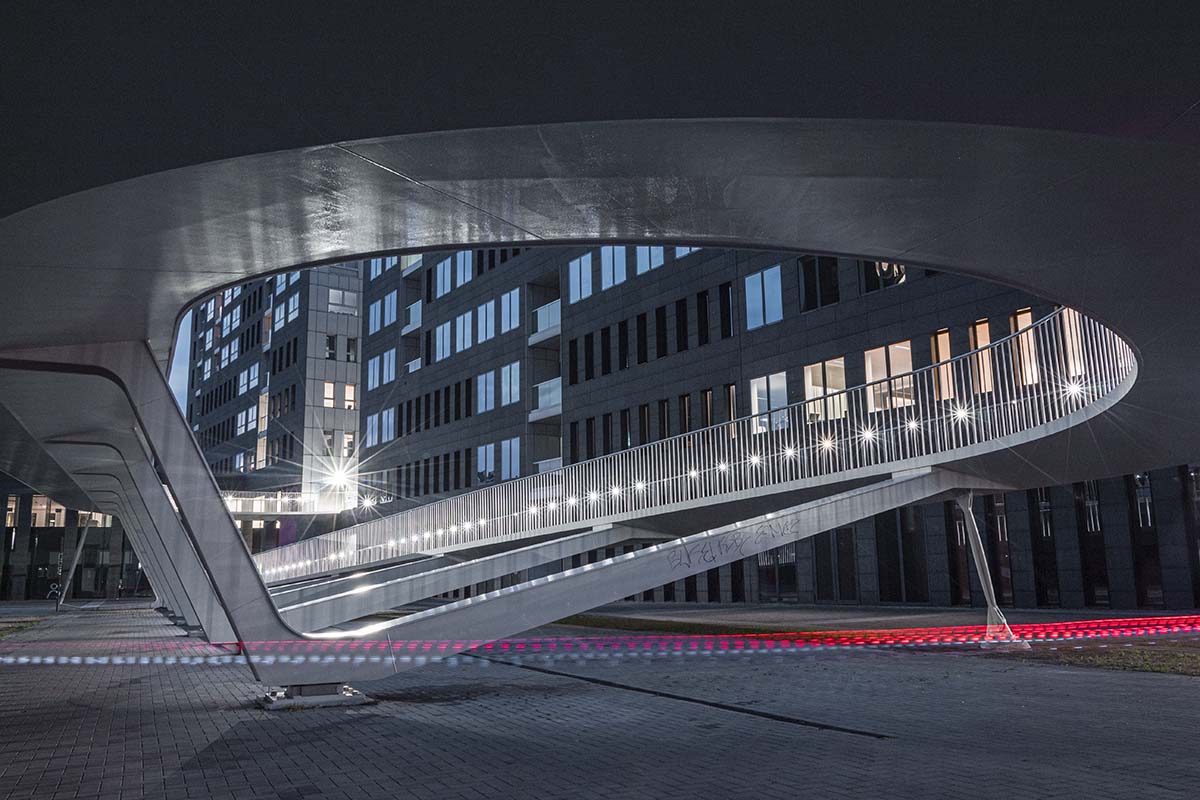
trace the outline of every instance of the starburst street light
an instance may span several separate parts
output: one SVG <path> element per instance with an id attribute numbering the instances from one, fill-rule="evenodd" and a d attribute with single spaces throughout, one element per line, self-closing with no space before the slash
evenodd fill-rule
<path id="1" fill-rule="evenodd" d="M 833 450 L 835 443 L 834 438 L 828 436 L 820 438 L 819 445 L 822 450 L 827 452 Z"/>
<path id="2" fill-rule="evenodd" d="M 1083 393 L 1083 385 L 1078 379 L 1073 379 L 1067 383 L 1064 389 L 1065 394 L 1072 399 L 1077 398 Z"/>
<path id="3" fill-rule="evenodd" d="M 914 432 L 920 430 L 920 423 L 914 418 L 910 418 L 907 422 L 907 427 L 909 431 Z"/>
<path id="4" fill-rule="evenodd" d="M 761 457 L 757 454 L 752 454 L 749 459 L 750 464 L 753 466 L 758 466 L 761 461 Z"/>
<path id="5" fill-rule="evenodd" d="M 956 405 L 953 412 L 954 419 L 958 422 L 963 422 L 970 418 L 971 413 L 968 407 L 963 405 Z"/>
<path id="6" fill-rule="evenodd" d="M 874 441 L 876 433 L 873 427 L 867 426 L 862 429 L 861 436 L 864 443 L 870 443 Z"/>

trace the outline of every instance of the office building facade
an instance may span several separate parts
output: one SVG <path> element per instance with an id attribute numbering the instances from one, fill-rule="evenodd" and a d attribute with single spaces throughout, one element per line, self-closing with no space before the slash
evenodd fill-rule
<path id="1" fill-rule="evenodd" d="M 1025 292 L 946 273 L 863 259 L 713 248 L 629 246 L 462 250 L 374 260 L 363 272 L 361 508 L 354 515 L 364 518 L 637 446 L 740 417 L 753 416 L 768 428 L 778 408 L 937 364 L 1020 331 L 1056 308 Z M 1189 608 L 1200 604 L 1200 549 L 1197 544 L 1197 470 L 1183 464 L 1173 469 L 976 498 L 976 512 L 985 521 L 993 586 L 1002 605 L 1025 607 Z M 971 568 L 961 514 L 950 504 L 907 507 L 641 594 L 646 601 L 983 604 L 983 595 Z M 899 407 L 909 401 L 885 382 L 868 399 L 878 409 Z M 639 546 L 633 543 L 575 558 L 575 566 Z M 990 391 L 983 376 L 974 391 Z M 1038 379 L 1031 360 L 1026 378 Z"/>
<path id="2" fill-rule="evenodd" d="M 356 502 L 361 266 L 351 263 L 285 273 L 227 288 L 194 304 L 187 409 L 188 422 L 252 551 L 281 545 L 313 531 L 313 515 L 328 515 Z"/>

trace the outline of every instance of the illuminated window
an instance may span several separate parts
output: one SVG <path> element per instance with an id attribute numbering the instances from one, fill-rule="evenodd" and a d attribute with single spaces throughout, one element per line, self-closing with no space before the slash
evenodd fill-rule
<path id="1" fill-rule="evenodd" d="M 976 351 L 971 358 L 972 380 L 975 394 L 993 392 L 994 383 L 992 363 L 992 354 L 989 348 L 991 343 L 990 336 L 990 327 L 988 319 L 982 319 L 974 323 L 970 329 L 970 344 L 972 351 Z"/>
<path id="2" fill-rule="evenodd" d="M 908 340 L 873 349 L 865 353 L 868 411 L 875 411 L 912 405 L 912 377 L 911 344 Z"/>
<path id="3" fill-rule="evenodd" d="M 754 428 L 756 432 L 761 433 L 771 429 L 777 430 L 788 427 L 787 411 L 776 411 L 787 407 L 787 381 L 785 372 L 778 372 L 763 377 L 752 379 L 750 383 L 751 415 L 755 417 Z M 769 411 L 777 412 L 768 416 Z"/>
<path id="4" fill-rule="evenodd" d="M 1064 308 L 1060 316 L 1063 332 L 1063 347 L 1069 377 L 1077 377 L 1085 374 L 1086 370 L 1084 358 L 1084 350 L 1082 342 L 1082 317 L 1076 310 L 1069 308 Z"/>
<path id="5" fill-rule="evenodd" d="M 846 416 L 847 410 L 846 396 L 845 359 L 840 357 L 806 366 L 804 370 L 804 389 L 806 402 L 805 413 L 808 421 L 815 421 Z"/>
<path id="6" fill-rule="evenodd" d="M 948 330 L 943 329 L 934 334 L 931 338 L 931 353 L 934 361 L 937 365 L 934 375 L 936 399 L 940 401 L 949 400 L 955 398 L 955 391 L 953 379 L 953 368 L 950 362 L 951 356 L 950 335 Z"/>
<path id="7" fill-rule="evenodd" d="M 1028 330 L 1033 324 L 1032 310 L 1027 308 L 1018 311 L 1011 317 L 1010 322 L 1011 332 L 1017 334 L 1015 338 L 1014 367 L 1014 376 L 1020 385 L 1028 386 L 1037 384 L 1040 380 L 1035 337 L 1032 330 Z"/>
<path id="8" fill-rule="evenodd" d="M 348 410 L 354 410 L 356 407 L 356 384 L 351 383 L 347 383 L 344 388 L 344 396 L 345 408 Z"/>

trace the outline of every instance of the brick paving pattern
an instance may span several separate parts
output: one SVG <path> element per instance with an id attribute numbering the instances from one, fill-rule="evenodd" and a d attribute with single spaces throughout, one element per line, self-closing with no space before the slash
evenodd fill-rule
<path id="1" fill-rule="evenodd" d="M 292 712 L 259 711 L 250 701 L 260 690 L 244 667 L 144 664 L 0 666 L 0 798 L 524 798 L 603 798 L 994 797 L 1196 797 L 1200 781 L 1194 750 L 1200 678 L 1030 665 L 965 652 L 837 651 L 805 654 L 554 662 L 530 669 L 500 664 L 432 667 L 361 687 L 382 701 L 372 706 Z M 165 645 L 193 654 L 217 651 L 184 638 L 152 611 L 99 611 L 57 617 L 0 641 L 0 652 L 64 652 L 86 644 L 89 654 L 123 654 Z M 824 730 L 794 721 L 850 728 L 862 734 Z"/>

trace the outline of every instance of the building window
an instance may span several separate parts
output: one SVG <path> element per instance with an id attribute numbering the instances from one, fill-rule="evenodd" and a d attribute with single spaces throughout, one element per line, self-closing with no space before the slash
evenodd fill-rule
<path id="1" fill-rule="evenodd" d="M 585 457 L 590 460 L 596 456 L 595 443 L 595 417 L 590 417 L 585 420 Z"/>
<path id="2" fill-rule="evenodd" d="M 396 370 L 396 348 L 391 348 L 383 353 L 382 360 L 382 370 L 381 383 L 386 384 L 395 380 Z"/>
<path id="3" fill-rule="evenodd" d="M 390 407 L 383 410 L 380 414 L 380 438 L 382 442 L 388 442 L 394 440 L 395 436 L 395 407 Z"/>
<path id="4" fill-rule="evenodd" d="M 495 337 L 495 310 L 496 302 L 492 300 L 478 306 L 477 311 L 477 342 L 482 343 Z"/>
<path id="5" fill-rule="evenodd" d="M 451 282 L 451 259 L 447 258 L 436 265 L 436 280 L 435 297 L 439 298 L 450 292 L 452 287 Z"/>
<path id="6" fill-rule="evenodd" d="M 720 285 L 718 290 L 719 304 L 719 312 L 721 331 L 721 338 L 726 339 L 732 337 L 733 333 L 733 294 L 732 283 L 728 282 Z"/>
<path id="7" fill-rule="evenodd" d="M 505 333 L 518 327 L 520 323 L 519 300 L 519 289 L 513 289 L 501 296 L 501 333 Z"/>
<path id="8" fill-rule="evenodd" d="M 323 385 L 323 406 L 327 408 L 333 408 L 335 404 L 335 386 L 333 382 L 326 381 Z"/>
<path id="9" fill-rule="evenodd" d="M 299 310 L 299 296 L 297 292 L 289 298 L 287 304 L 287 321 L 291 322 L 298 318 Z"/>
<path id="10" fill-rule="evenodd" d="M 457 316 L 455 330 L 455 352 L 461 352 L 468 349 L 472 346 L 473 316 L 473 311 L 468 311 Z"/>
<path id="11" fill-rule="evenodd" d="M 688 307 L 687 298 L 677 300 L 675 305 L 676 339 L 676 352 L 682 352 L 688 350 L 689 345 L 688 316 Z"/>
<path id="12" fill-rule="evenodd" d="M 754 430 L 759 433 L 786 428 L 788 424 L 787 412 L 779 410 L 787 407 L 787 387 L 786 372 L 779 372 L 750 380 L 751 415 L 755 417 Z M 778 412 L 769 415 L 771 411 Z"/>
<path id="13" fill-rule="evenodd" d="M 676 246 L 674 250 L 674 256 L 676 260 L 678 260 L 702 249 L 698 247 L 690 247 Z"/>
<path id="14" fill-rule="evenodd" d="M 656 358 L 663 358 L 668 354 L 667 341 L 667 325 L 666 306 L 660 306 L 655 309 L 656 321 Z"/>
<path id="15" fill-rule="evenodd" d="M 646 313 L 637 315 L 636 322 L 637 350 L 637 364 L 645 364 L 648 360 L 648 321 Z"/>
<path id="16" fill-rule="evenodd" d="M 703 346 L 708 344 L 710 340 L 709 319 L 709 294 L 707 290 L 696 293 L 697 319 L 698 346 Z"/>
<path id="17" fill-rule="evenodd" d="M 382 310 L 382 302 L 378 300 L 371 303 L 369 307 L 368 324 L 368 330 L 369 334 L 373 334 L 378 333 L 381 328 Z"/>
<path id="18" fill-rule="evenodd" d="M 591 261 L 591 253 L 569 261 L 569 303 L 575 303 L 590 296 L 592 292 Z"/>
<path id="19" fill-rule="evenodd" d="M 397 291 L 393 290 L 386 295 L 383 299 L 384 304 L 383 309 L 383 325 L 386 326 L 396 323 L 398 311 L 397 306 L 398 297 Z"/>
<path id="20" fill-rule="evenodd" d="M 520 441 L 518 436 L 501 442 L 501 480 L 508 480 L 520 477 Z"/>
<path id="21" fill-rule="evenodd" d="M 358 360 L 358 340 L 355 336 L 347 339 L 346 354 L 346 361 L 349 363 L 356 363 Z"/>
<path id="22" fill-rule="evenodd" d="M 631 429 L 631 417 L 629 408 L 620 410 L 620 439 L 618 444 L 620 449 L 627 449 L 632 446 Z"/>
<path id="23" fill-rule="evenodd" d="M 872 349 L 865 353 L 868 411 L 876 411 L 913 405 L 911 343 L 906 340 L 883 347 Z"/>
<path id="24" fill-rule="evenodd" d="M 595 376 L 594 349 L 594 334 L 588 333 L 583 337 L 584 359 L 584 380 L 592 380 Z"/>
<path id="25" fill-rule="evenodd" d="M 1070 308 L 1063 308 L 1060 317 L 1063 333 L 1063 347 L 1067 365 L 1068 377 L 1077 377 L 1085 374 L 1084 349 L 1082 342 L 1082 318 L 1078 311 Z"/>
<path id="26" fill-rule="evenodd" d="M 325 338 L 325 356 L 326 360 L 336 360 L 337 356 L 337 349 L 336 345 L 337 341 L 337 337 L 327 335 Z"/>
<path id="27" fill-rule="evenodd" d="M 690 394 L 684 394 L 679 396 L 678 401 L 679 423 L 679 433 L 682 434 L 692 431 L 692 421 L 691 398 Z"/>
<path id="28" fill-rule="evenodd" d="M 368 380 L 367 385 L 368 391 L 372 391 L 378 387 L 380 382 L 380 357 L 376 356 L 368 359 Z"/>
<path id="29" fill-rule="evenodd" d="M 477 397 L 476 412 L 481 413 L 494 409 L 495 405 L 495 375 L 494 371 L 489 371 L 478 376 L 476 380 Z"/>
<path id="30" fill-rule="evenodd" d="M 660 399 L 657 404 L 658 420 L 658 439 L 661 440 L 668 438 L 670 434 L 669 413 L 669 401 L 666 399 Z"/>
<path id="31" fill-rule="evenodd" d="M 650 440 L 650 409 L 649 404 L 641 404 L 639 407 L 639 444 L 647 444 Z"/>
<path id="32" fill-rule="evenodd" d="M 600 331 L 600 365 L 601 375 L 609 375 L 612 371 L 611 344 L 611 328 L 607 326 Z"/>
<path id="33" fill-rule="evenodd" d="M 639 246 L 636 248 L 637 266 L 637 274 L 641 275 L 651 270 L 661 267 L 664 262 L 664 247 Z"/>
<path id="34" fill-rule="evenodd" d="M 934 363 L 938 365 L 934 374 L 936 399 L 940 401 L 952 400 L 955 396 L 953 369 L 951 362 L 950 334 L 948 330 L 944 329 L 935 333 L 931 338 L 931 353 Z"/>
<path id="35" fill-rule="evenodd" d="M 626 264 L 626 248 L 622 246 L 603 246 L 601 250 L 602 284 L 602 291 L 623 283 L 627 279 Z"/>
<path id="36" fill-rule="evenodd" d="M 753 330 L 780 321 L 782 316 L 781 268 L 779 264 L 745 277 L 746 305 L 746 330 Z"/>
<path id="37" fill-rule="evenodd" d="M 618 324 L 618 370 L 624 370 L 630 366 L 629 354 L 629 328 L 627 320 L 621 320 Z"/>
<path id="38" fill-rule="evenodd" d="M 357 315 L 357 310 L 358 296 L 356 292 L 334 289 L 330 289 L 329 294 L 328 309 L 329 313 L 337 313 L 351 315 Z"/>
<path id="39" fill-rule="evenodd" d="M 726 420 L 731 421 L 737 419 L 736 388 L 734 383 L 724 385 L 724 396 L 726 408 Z"/>
<path id="40" fill-rule="evenodd" d="M 354 410 L 356 407 L 356 384 L 352 383 L 346 383 L 344 389 L 344 401 L 346 410 Z"/>
<path id="41" fill-rule="evenodd" d="M 970 345 L 973 352 L 971 359 L 972 380 L 975 394 L 992 392 L 994 384 L 992 361 L 992 354 L 990 349 L 990 325 L 988 319 L 981 319 L 972 324 L 970 328 Z"/>
<path id="42" fill-rule="evenodd" d="M 364 446 L 369 448 L 377 445 L 378 441 L 378 430 L 379 414 L 373 414 L 366 417 L 366 427 L 364 437 Z"/>
<path id="43" fill-rule="evenodd" d="M 501 368 L 501 405 L 504 406 L 518 402 L 520 398 L 520 362 L 514 362 Z"/>
<path id="44" fill-rule="evenodd" d="M 844 392 L 846 386 L 844 358 L 837 358 L 806 366 L 804 370 L 804 389 L 806 402 L 805 415 L 810 422 L 819 420 L 844 417 L 848 411 Z"/>
<path id="45" fill-rule="evenodd" d="M 1027 330 L 1033 326 L 1033 318 L 1031 309 L 1027 308 L 1017 311 L 1010 319 L 1010 329 L 1012 333 L 1017 334 L 1015 338 L 1014 368 L 1014 376 L 1020 385 L 1028 386 L 1037 384 L 1040 380 L 1035 337 L 1032 330 Z"/>
<path id="46" fill-rule="evenodd" d="M 579 372 L 578 345 L 578 339 L 571 339 L 568 344 L 568 385 L 574 385 L 578 384 Z"/>
<path id="47" fill-rule="evenodd" d="M 863 292 L 867 293 L 902 284 L 906 282 L 906 269 L 904 265 L 893 262 L 879 261 L 860 261 L 863 280 Z"/>
<path id="48" fill-rule="evenodd" d="M 473 276 L 473 251 L 460 251 L 455 254 L 456 274 L 456 286 L 460 287 L 471 280 Z"/>
<path id="49" fill-rule="evenodd" d="M 448 357 L 451 353 L 451 323 L 448 322 L 438 325 L 435 331 L 435 354 L 434 361 L 440 361 Z"/>
<path id="50" fill-rule="evenodd" d="M 700 408 L 701 414 L 700 427 L 705 428 L 714 425 L 713 400 L 713 393 L 711 389 L 703 389 L 700 395 Z"/>
<path id="51" fill-rule="evenodd" d="M 383 271 L 383 258 L 373 258 L 369 260 L 369 280 L 373 280 L 379 277 Z"/>
<path id="52" fill-rule="evenodd" d="M 802 275 L 801 286 L 802 295 L 801 307 L 804 312 L 837 303 L 839 299 L 837 259 L 833 257 L 806 256 L 800 259 L 800 266 Z"/>
<path id="53" fill-rule="evenodd" d="M 495 448 L 494 444 L 487 444 L 476 447 L 476 461 L 477 477 L 480 482 L 494 479 L 495 475 Z"/>

